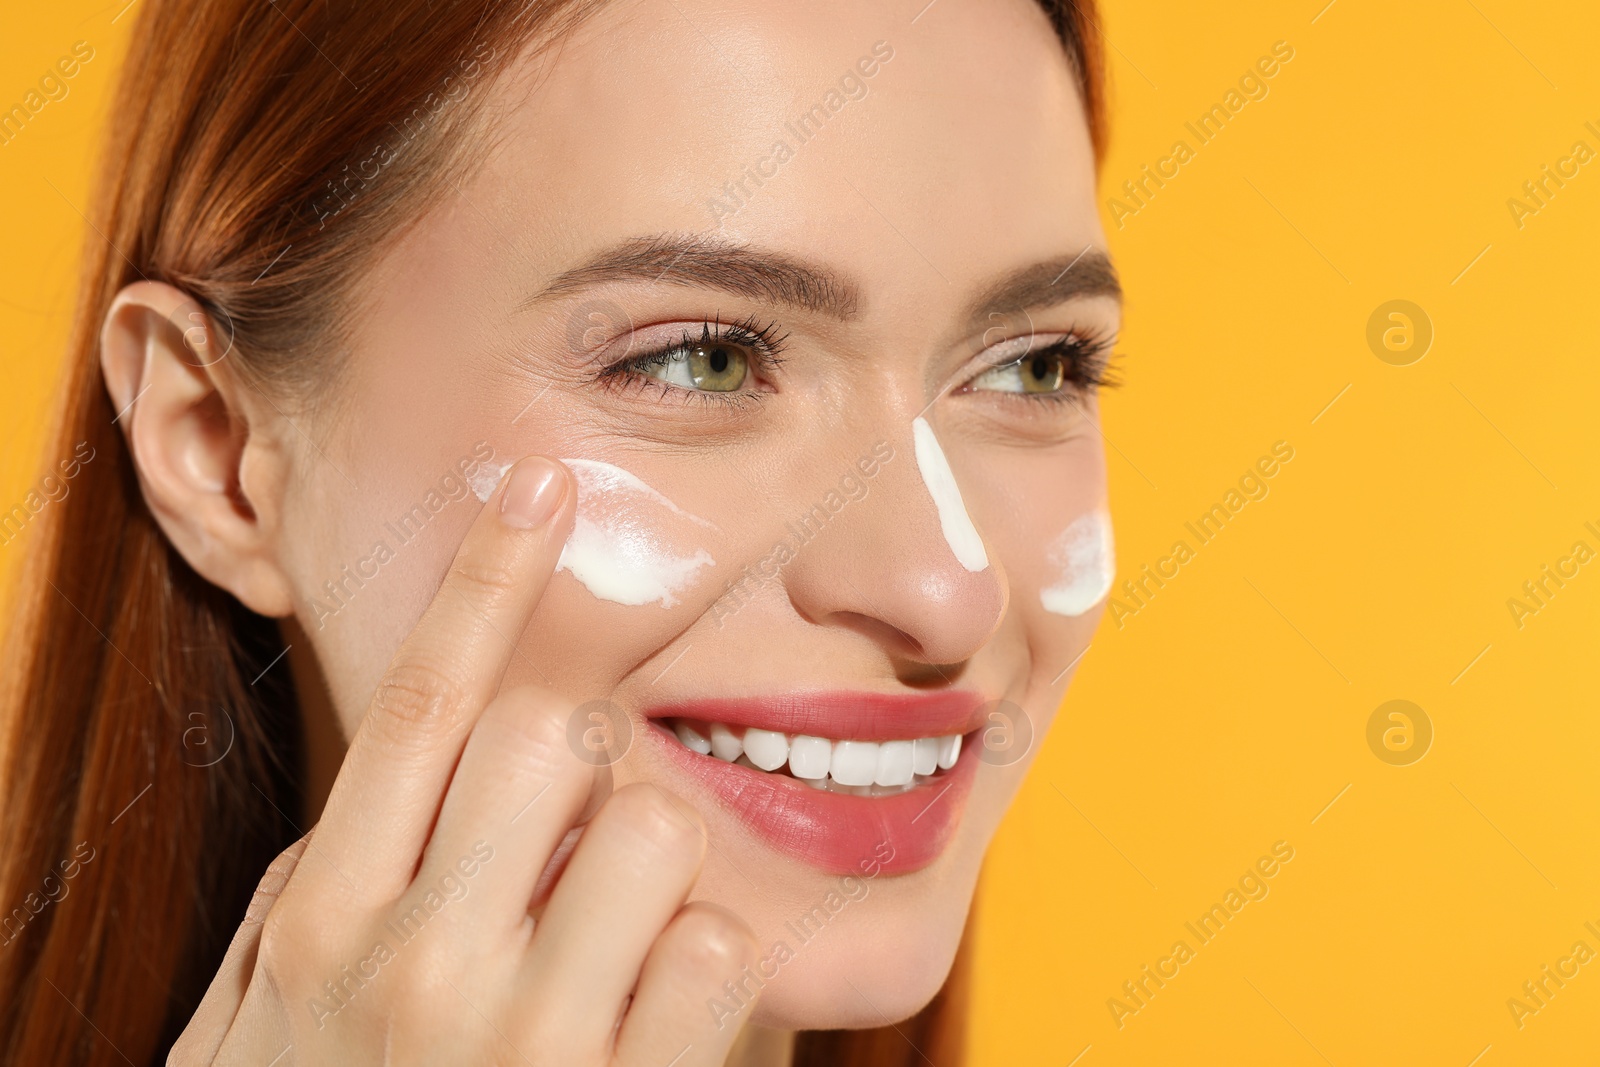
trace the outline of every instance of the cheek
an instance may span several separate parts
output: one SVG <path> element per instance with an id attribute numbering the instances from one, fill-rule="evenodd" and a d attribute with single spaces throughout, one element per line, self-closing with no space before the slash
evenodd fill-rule
<path id="1" fill-rule="evenodd" d="M 673 608 L 689 588 L 704 583 L 705 573 L 717 563 L 706 544 L 724 539 L 717 525 L 682 508 L 637 475 L 621 467 L 603 461 L 563 457 L 576 480 L 578 502 L 574 526 L 556 569 L 571 574 L 595 599 L 624 606 Z"/>
<path id="2" fill-rule="evenodd" d="M 982 502 L 973 508 L 981 531 L 1003 562 L 1011 583 L 1011 608 L 1029 631 L 1029 642 L 1041 652 L 1040 670 L 1061 659 L 1050 674 L 1053 678 L 1090 639 L 1115 576 L 1114 532 L 1106 505 L 1106 485 L 1103 456 L 1097 442 L 1085 442 L 1066 451 L 1011 458 L 985 482 Z"/>
<path id="3" fill-rule="evenodd" d="M 464 486 L 492 453 L 481 443 L 456 444 L 415 438 L 407 445 L 335 452 L 309 460 L 312 465 L 296 479 L 285 509 L 285 562 L 294 587 L 296 618 L 316 648 L 333 698 L 348 728 L 361 713 L 391 657 L 434 597 L 461 541 L 482 505 Z"/>
<path id="4" fill-rule="evenodd" d="M 744 500 L 732 506 L 725 483 L 634 446 L 623 452 L 588 407 L 556 390 L 517 418 L 527 401 L 518 395 L 474 404 L 448 399 L 448 389 L 437 391 L 433 408 L 406 419 L 377 417 L 400 403 L 374 382 L 361 428 L 347 430 L 327 463 L 314 458 L 288 521 L 298 561 L 294 569 L 300 619 L 317 645 L 340 709 L 363 709 L 386 664 L 438 590 L 464 535 L 512 462 L 534 453 L 562 459 L 572 472 L 578 500 L 575 525 L 507 675 L 506 685 L 529 683 L 554 688 L 580 700 L 610 698 L 619 679 L 642 666 L 654 678 L 653 656 L 661 653 L 663 666 L 682 651 L 678 638 L 716 625 L 743 597 L 741 582 L 781 538 L 781 522 Z M 445 478 L 458 488 L 455 500 L 438 490 Z"/>
<path id="5" fill-rule="evenodd" d="M 621 679 L 643 665 L 646 677 L 658 677 L 695 639 L 686 632 L 713 620 L 718 599 L 747 553 L 734 533 L 678 503 L 671 478 L 636 462 L 634 471 L 606 461 L 562 455 L 573 474 L 578 498 L 574 525 L 557 562 L 551 581 L 521 643 L 527 655 L 516 658 L 508 675 L 507 684 L 527 682 L 554 687 L 581 702 L 612 698 Z M 663 667 L 650 664 L 659 655 Z"/>
<path id="6" fill-rule="evenodd" d="M 1073 520 L 1049 548 L 1047 560 L 1058 571 L 1054 580 L 1040 590 L 1040 601 L 1045 610 L 1053 614 L 1074 618 L 1087 614 L 1106 597 L 1110 590 L 1115 572 L 1113 533 L 1109 511 L 1102 505 Z"/>

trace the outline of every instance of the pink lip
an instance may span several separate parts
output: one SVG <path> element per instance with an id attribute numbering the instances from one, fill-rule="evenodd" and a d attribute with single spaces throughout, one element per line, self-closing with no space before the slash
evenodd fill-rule
<path id="1" fill-rule="evenodd" d="M 867 874 L 874 865 L 885 873 L 910 873 L 936 861 L 956 830 L 975 775 L 978 754 L 975 744 L 965 743 L 955 765 L 919 787 L 887 797 L 862 797 L 826 792 L 784 775 L 757 771 L 690 751 L 659 723 L 647 732 L 686 772 L 771 845 L 831 874 Z M 648 719 L 680 717 L 836 738 L 883 740 L 970 733 L 981 725 L 982 696 L 963 692 L 897 696 L 862 693 L 832 693 L 768 698 L 692 701 L 648 709 Z"/>
<path id="2" fill-rule="evenodd" d="M 986 724 L 980 712 L 985 701 L 981 693 L 953 690 L 940 692 L 901 694 L 840 691 L 785 694 L 771 697 L 715 698 L 682 701 L 645 709 L 647 719 L 682 718 L 759 728 L 793 735 L 802 734 L 832 738 L 876 741 L 965 734 Z"/>

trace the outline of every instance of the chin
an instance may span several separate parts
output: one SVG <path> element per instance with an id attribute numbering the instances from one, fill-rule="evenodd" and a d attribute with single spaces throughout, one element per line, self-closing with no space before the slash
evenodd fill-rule
<path id="1" fill-rule="evenodd" d="M 776 1029 L 803 1030 L 876 1028 L 899 1022 L 922 1010 L 943 987 L 959 946 L 970 899 L 970 890 L 928 909 L 905 909 L 885 900 L 883 908 L 861 913 L 859 921 L 822 944 L 821 939 L 796 949 L 795 956 L 764 989 L 751 1020 L 757 1025 Z"/>

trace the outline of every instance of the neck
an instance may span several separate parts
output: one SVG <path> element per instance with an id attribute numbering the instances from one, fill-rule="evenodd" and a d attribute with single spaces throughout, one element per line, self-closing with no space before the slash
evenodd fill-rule
<path id="1" fill-rule="evenodd" d="M 292 675 L 300 710 L 302 737 L 301 769 L 303 788 L 302 826 L 309 827 L 317 822 L 342 764 L 348 745 L 341 728 L 333 702 L 310 640 L 294 619 L 280 621 L 280 632 L 288 647 L 287 662 Z"/>
<path id="2" fill-rule="evenodd" d="M 792 1067 L 796 1034 L 792 1031 L 772 1030 L 747 1024 L 736 1040 L 723 1067 Z"/>

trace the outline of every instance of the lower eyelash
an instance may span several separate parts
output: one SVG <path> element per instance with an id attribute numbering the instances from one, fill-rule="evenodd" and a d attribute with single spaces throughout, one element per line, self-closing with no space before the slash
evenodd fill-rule
<path id="1" fill-rule="evenodd" d="M 679 340 L 641 355 L 629 356 L 601 369 L 594 378 L 603 387 L 619 390 L 656 388 L 662 400 L 671 394 L 682 394 L 685 404 L 697 402 L 718 402 L 741 408 L 752 402 L 759 403 L 764 394 L 748 389 L 732 392 L 721 392 L 685 389 L 656 377 L 631 372 L 640 366 L 660 366 L 693 345 L 717 341 L 739 345 L 753 357 L 751 370 L 768 373 L 784 361 L 781 355 L 787 335 L 779 334 L 775 323 L 760 324 L 753 317 L 725 324 L 719 319 L 702 322 L 699 336 L 694 335 L 689 328 L 685 328 Z"/>
<path id="2" fill-rule="evenodd" d="M 640 391 L 654 389 L 660 399 L 665 400 L 675 395 L 681 396 L 684 405 L 698 403 L 719 403 L 740 409 L 762 402 L 763 394 L 753 391 L 722 392 L 686 389 L 654 377 L 622 371 L 612 372 L 608 369 L 597 376 L 597 380 L 603 387 L 626 396 L 629 390 Z"/>
<path id="3" fill-rule="evenodd" d="M 1066 374 L 1065 384 L 1072 386 L 1048 393 L 1004 393 L 1006 397 L 1048 403 L 1076 403 L 1086 394 L 1105 388 L 1114 388 L 1122 383 L 1110 371 L 1111 351 L 1115 341 L 1115 336 L 1088 334 L 1074 334 L 1042 347 L 1016 359 L 997 363 L 992 367 L 1002 367 L 1040 356 L 1056 355 L 1064 361 Z"/>

